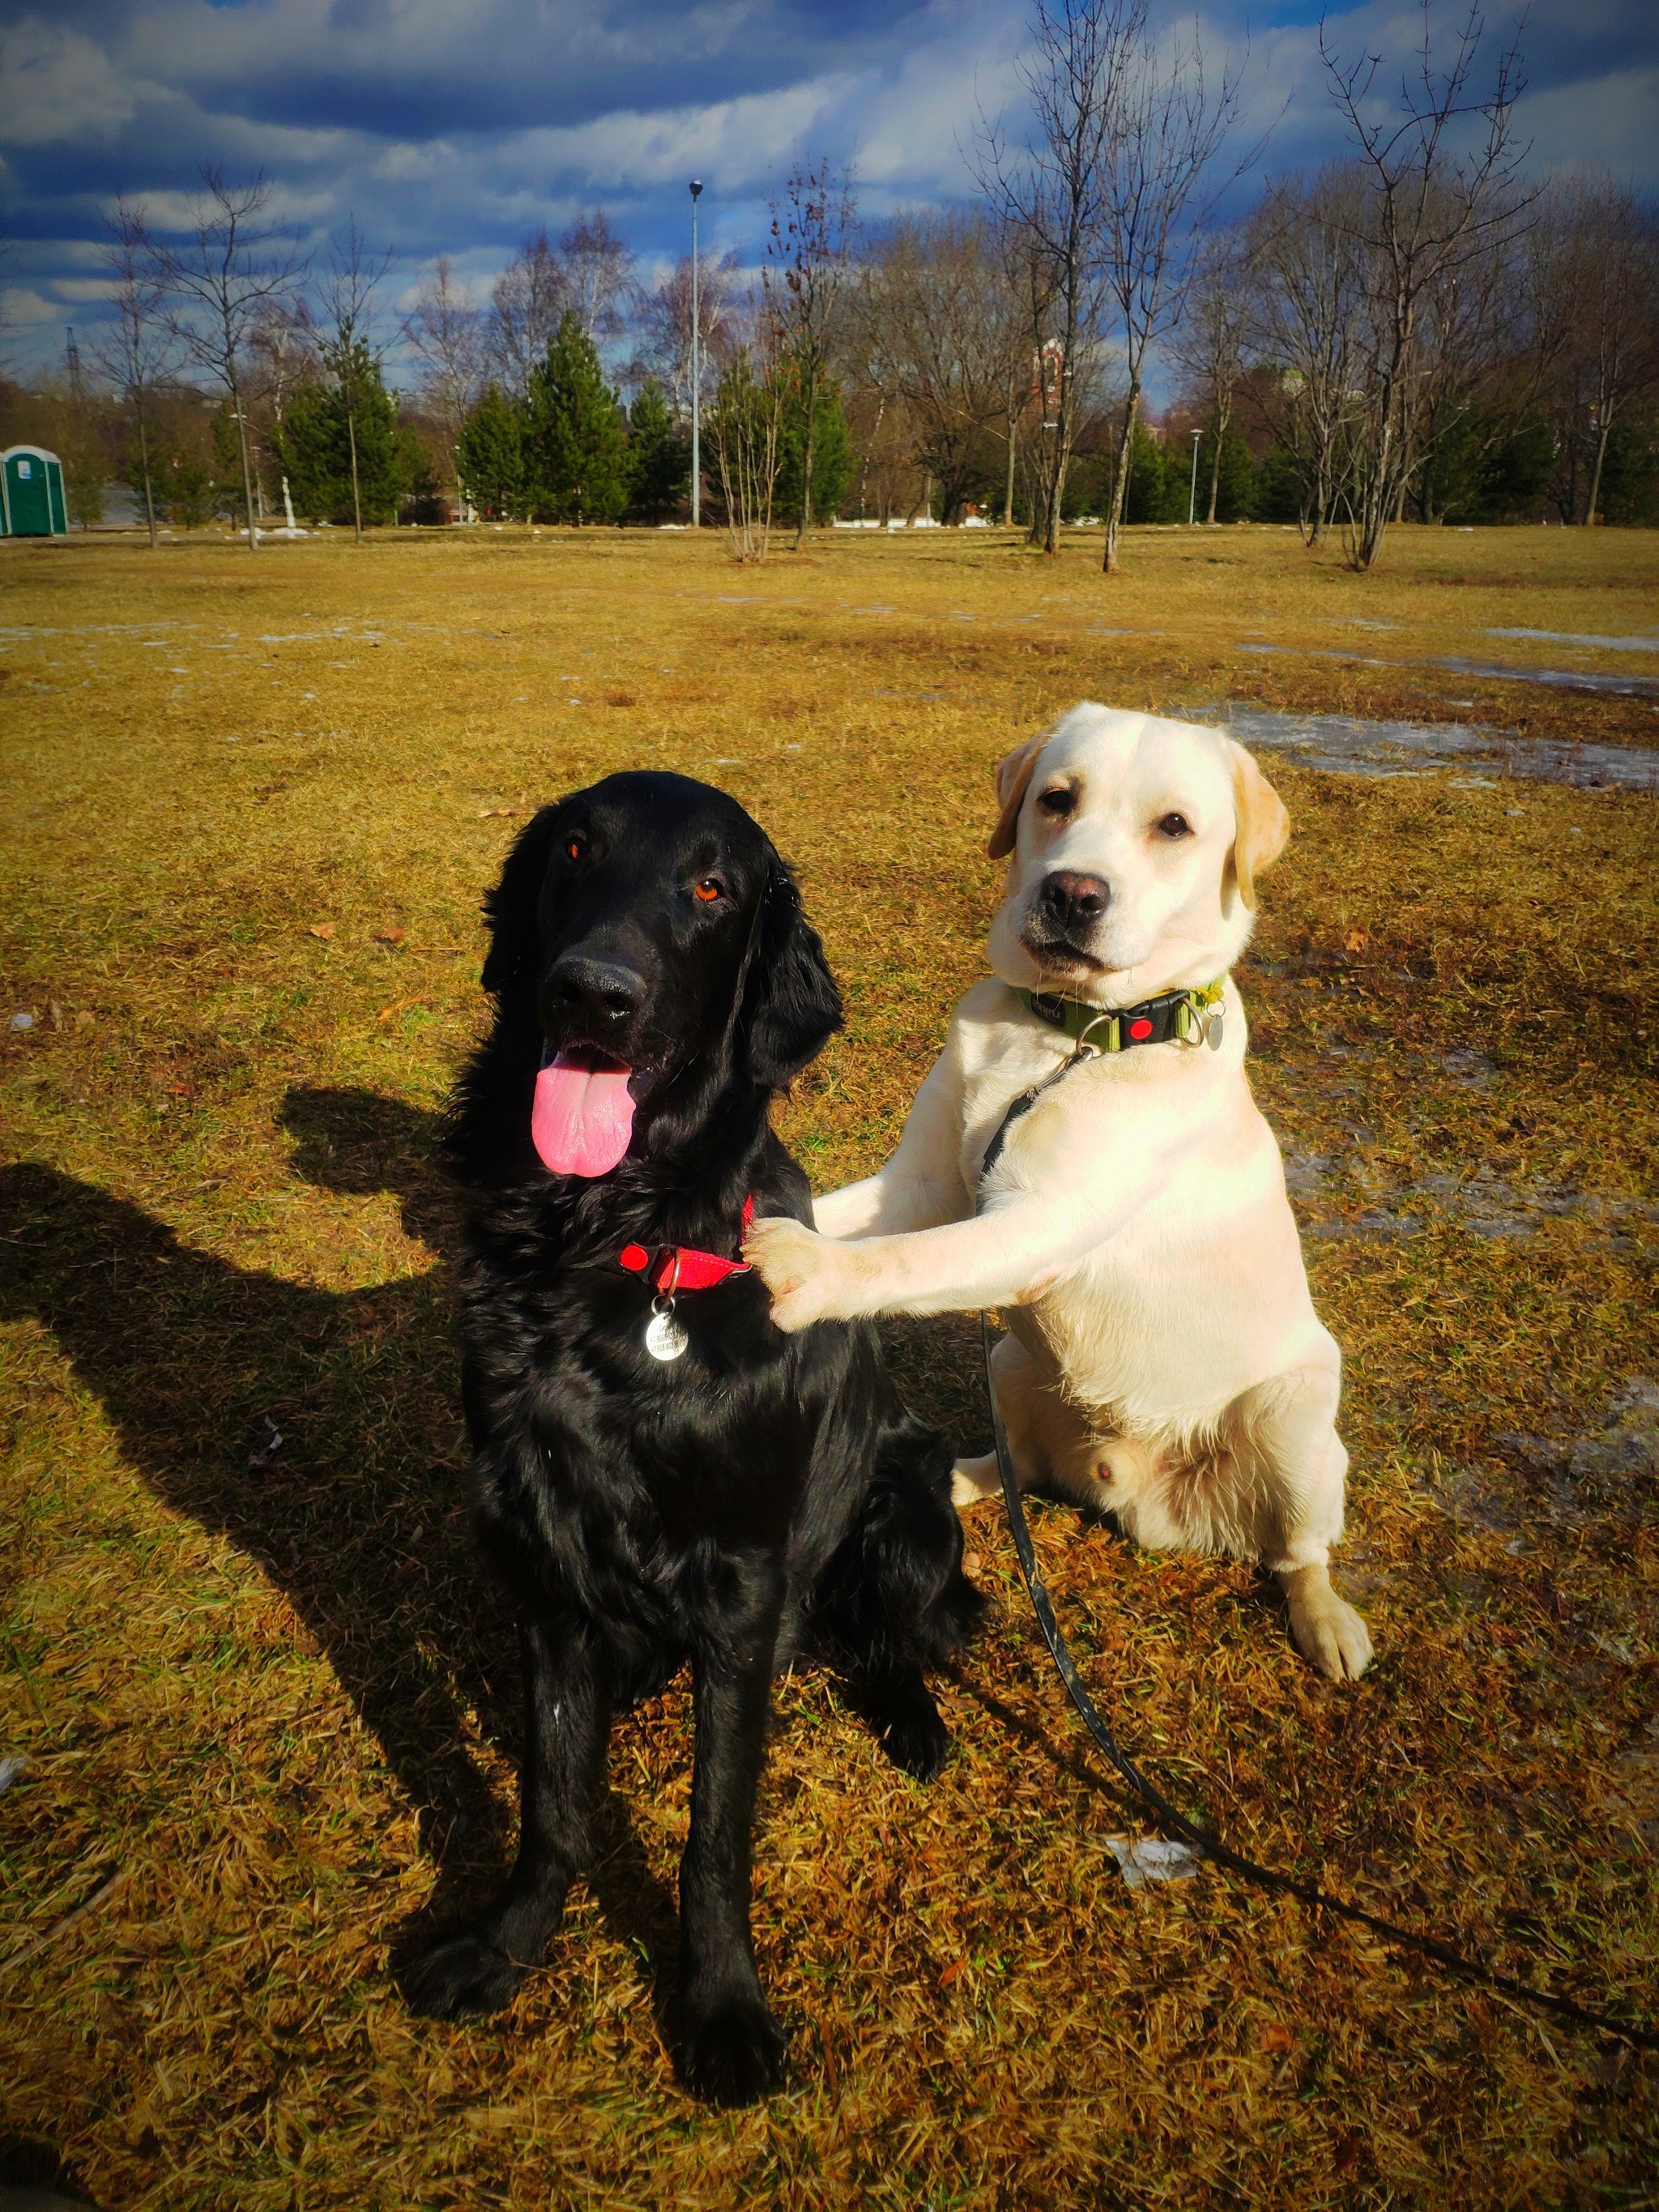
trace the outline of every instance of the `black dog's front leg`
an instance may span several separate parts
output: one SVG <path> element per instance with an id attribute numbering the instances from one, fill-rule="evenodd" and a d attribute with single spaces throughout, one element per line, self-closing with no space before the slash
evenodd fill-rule
<path id="1" fill-rule="evenodd" d="M 778 1612 L 763 1630 L 744 1635 L 738 1650 L 700 1650 L 694 1656 L 696 1744 L 690 1838 L 681 1865 L 683 2074 L 693 2093 L 722 2106 L 753 2102 L 781 2081 L 784 2039 L 765 2002 L 754 1962 L 750 1924 L 752 1822 L 761 1765 Z"/>
<path id="2" fill-rule="evenodd" d="M 419 1962 L 406 1983 L 406 1994 L 415 2010 L 439 2017 L 494 2012 L 509 2003 L 560 1920 L 571 1878 L 591 1863 L 612 1710 L 611 1693 L 602 1650 L 585 1624 L 567 1620 L 528 1620 L 520 1628 L 526 1703 L 526 1744 L 521 1780 L 521 1825 L 518 1856 L 512 1875 L 495 1901 L 471 1923 L 440 1941 Z"/>

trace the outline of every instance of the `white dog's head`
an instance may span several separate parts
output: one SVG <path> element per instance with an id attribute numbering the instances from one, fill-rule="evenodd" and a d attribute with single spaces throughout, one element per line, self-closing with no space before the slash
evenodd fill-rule
<path id="1" fill-rule="evenodd" d="M 996 777 L 1001 813 L 988 848 L 994 858 L 1012 854 L 1006 899 L 990 934 L 992 967 L 1006 982 L 1067 993 L 1105 1006 L 1212 980 L 1236 960 L 1253 927 L 1255 876 L 1280 853 L 1288 835 L 1288 812 L 1244 748 L 1214 729 L 1083 702 L 1002 761 Z"/>

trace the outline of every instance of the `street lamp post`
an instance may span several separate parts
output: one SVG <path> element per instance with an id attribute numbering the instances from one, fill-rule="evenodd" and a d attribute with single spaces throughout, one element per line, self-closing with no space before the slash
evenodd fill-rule
<path id="1" fill-rule="evenodd" d="M 703 186 L 700 180 L 691 180 L 692 290 L 691 380 L 692 428 L 690 499 L 690 520 L 693 529 L 700 527 L 700 332 L 699 270 L 697 236 L 697 202 Z"/>
<path id="2" fill-rule="evenodd" d="M 1199 428 L 1192 431 L 1193 445 L 1191 482 L 1189 491 L 1189 507 L 1188 526 L 1194 526 L 1195 522 L 1196 482 L 1200 445 L 1202 433 Z"/>

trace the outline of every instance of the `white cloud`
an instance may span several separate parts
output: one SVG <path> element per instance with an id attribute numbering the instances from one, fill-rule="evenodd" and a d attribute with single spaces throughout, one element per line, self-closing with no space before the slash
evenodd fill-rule
<path id="1" fill-rule="evenodd" d="M 31 15 L 0 32 L 0 137 L 14 147 L 41 146 L 75 140 L 109 140 L 131 118 L 137 104 L 136 88 L 120 83 L 105 51 L 76 32 Z"/>

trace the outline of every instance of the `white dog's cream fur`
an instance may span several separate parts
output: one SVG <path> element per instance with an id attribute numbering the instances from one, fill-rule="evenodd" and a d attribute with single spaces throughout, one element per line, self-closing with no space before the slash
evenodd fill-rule
<path id="1" fill-rule="evenodd" d="M 1204 988 L 1231 968 L 1252 928 L 1255 876 L 1283 848 L 1288 817 L 1249 754 L 1217 731 L 1084 703 L 1000 764 L 993 857 L 1012 852 L 1006 899 L 988 940 L 993 975 L 957 1006 L 942 1054 L 921 1089 L 895 1156 L 878 1174 L 816 1202 L 817 1234 L 788 1219 L 757 1220 L 745 1246 L 774 1295 L 774 1319 L 787 1330 L 827 1317 L 1004 1308 L 1013 1328 L 994 1358 L 994 1379 L 1022 1486 L 1047 1480 L 1111 1511 L 1141 1545 L 1258 1559 L 1281 1578 L 1299 1646 L 1328 1675 L 1358 1676 L 1371 1656 L 1365 1624 L 1331 1589 L 1326 1563 L 1341 1533 L 1346 1455 L 1335 1431 L 1340 1355 L 1311 1306 L 1277 1145 L 1247 1085 L 1243 1006 L 1228 975 L 1221 1049 L 1173 1042 L 1085 1060 L 1014 1124 L 981 1194 L 980 1164 L 1012 1099 L 1060 1067 L 1073 1048 L 1066 1036 L 1024 1009 L 1012 985 L 1121 1008 L 1177 988 Z M 1104 891 L 1104 909 L 1056 941 L 1037 904 L 1044 883 L 1059 871 Z M 957 1502 L 967 1505 L 997 1487 L 994 1457 L 957 1462 Z"/>

